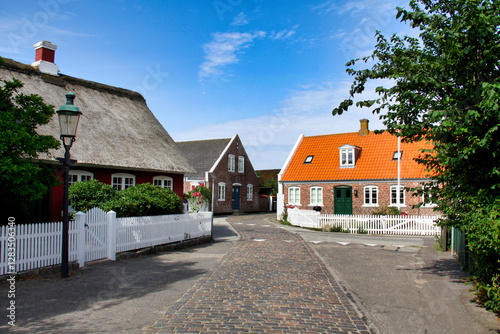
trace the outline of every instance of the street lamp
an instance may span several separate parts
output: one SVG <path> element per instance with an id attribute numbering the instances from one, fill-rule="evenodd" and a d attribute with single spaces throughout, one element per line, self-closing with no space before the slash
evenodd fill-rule
<path id="1" fill-rule="evenodd" d="M 78 123 L 81 113 L 78 107 L 74 105 L 75 94 L 69 91 L 66 95 L 66 104 L 61 106 L 57 112 L 60 126 L 60 139 L 62 140 L 65 150 L 64 158 L 58 158 L 58 160 L 64 164 L 64 184 L 63 207 L 63 220 L 62 239 L 61 278 L 68 278 L 68 268 L 69 256 L 68 252 L 69 246 L 69 229 L 68 204 L 69 172 L 70 166 L 77 161 L 70 159 L 70 150 L 72 145 L 75 140 Z"/>

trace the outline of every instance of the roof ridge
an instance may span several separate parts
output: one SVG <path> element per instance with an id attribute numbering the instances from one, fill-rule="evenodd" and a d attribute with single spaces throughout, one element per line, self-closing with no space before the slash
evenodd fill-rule
<path id="1" fill-rule="evenodd" d="M 40 76 L 45 81 L 49 83 L 58 85 L 63 87 L 67 84 L 76 84 L 85 87 L 121 96 L 125 96 L 131 99 L 141 101 L 145 101 L 144 97 L 139 92 L 115 86 L 113 86 L 67 75 L 60 73 L 59 76 L 50 76 L 41 72 L 41 71 L 28 64 L 22 63 L 9 58 L 0 57 L 4 61 L 0 61 L 0 66 L 9 69 L 22 73 Z"/>
<path id="2" fill-rule="evenodd" d="M 308 136 L 304 136 L 304 138 L 309 138 L 328 137 L 336 136 L 351 135 L 359 135 L 359 131 L 355 131 L 353 132 L 338 133 L 332 134 L 314 135 Z M 375 135 L 384 133 L 388 132 L 387 130 L 383 130 L 383 132 L 381 133 L 375 133 L 375 131 L 381 131 L 379 130 L 370 130 L 370 131 L 368 135 L 376 134 Z M 361 135 L 360 137 L 362 137 Z"/>

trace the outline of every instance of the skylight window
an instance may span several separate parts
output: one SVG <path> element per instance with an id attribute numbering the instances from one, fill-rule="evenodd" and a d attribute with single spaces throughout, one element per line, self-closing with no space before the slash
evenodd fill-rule
<path id="1" fill-rule="evenodd" d="M 393 155 L 393 160 L 398 160 L 398 156 L 400 160 L 401 158 L 402 160 L 402 157 L 403 151 L 395 151 Z"/>
<path id="2" fill-rule="evenodd" d="M 307 156 L 304 162 L 305 163 L 311 163 L 313 159 L 314 155 L 310 155 L 308 156 Z"/>

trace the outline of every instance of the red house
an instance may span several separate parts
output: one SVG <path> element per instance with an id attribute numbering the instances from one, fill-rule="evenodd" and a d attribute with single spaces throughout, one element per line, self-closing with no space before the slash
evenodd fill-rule
<path id="1" fill-rule="evenodd" d="M 50 104 L 58 108 L 66 102 L 65 94 L 71 90 L 76 96 L 75 103 L 82 113 L 78 127 L 76 140 L 71 150 L 71 158 L 77 160 L 70 172 L 70 183 L 93 179 L 112 185 L 118 190 L 142 183 L 150 183 L 169 188 L 182 197 L 184 174 L 193 170 L 189 162 L 179 150 L 173 140 L 147 106 L 145 99 L 137 92 L 60 74 L 54 60 L 56 46 L 48 42 L 44 41 L 36 44 L 36 62 L 31 65 L 23 64 L 7 58 L 0 66 L 0 78 L 4 80 L 15 78 L 24 83 L 24 87 L 19 91 L 28 94 L 39 94 L 46 104 Z M 62 218 L 63 185 L 54 187 L 44 200 L 43 217 L 58 222 Z M 62 166 L 55 158 L 64 156 L 64 147 L 39 158 L 52 166 L 55 174 L 62 182 L 63 174 Z M 39 128 L 39 134 L 50 135 L 56 138 L 60 137 L 57 115 L 54 116 L 50 123 Z"/>

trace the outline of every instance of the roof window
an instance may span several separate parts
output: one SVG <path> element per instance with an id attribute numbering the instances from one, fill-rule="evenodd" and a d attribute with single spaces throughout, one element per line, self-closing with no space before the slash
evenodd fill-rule
<path id="1" fill-rule="evenodd" d="M 397 160 L 399 159 L 397 158 L 402 159 L 402 157 L 403 151 L 395 151 L 393 155 L 393 160 Z"/>
<path id="2" fill-rule="evenodd" d="M 308 164 L 311 163 L 314 157 L 314 155 L 311 155 L 307 156 L 304 162 L 304 164 Z"/>

